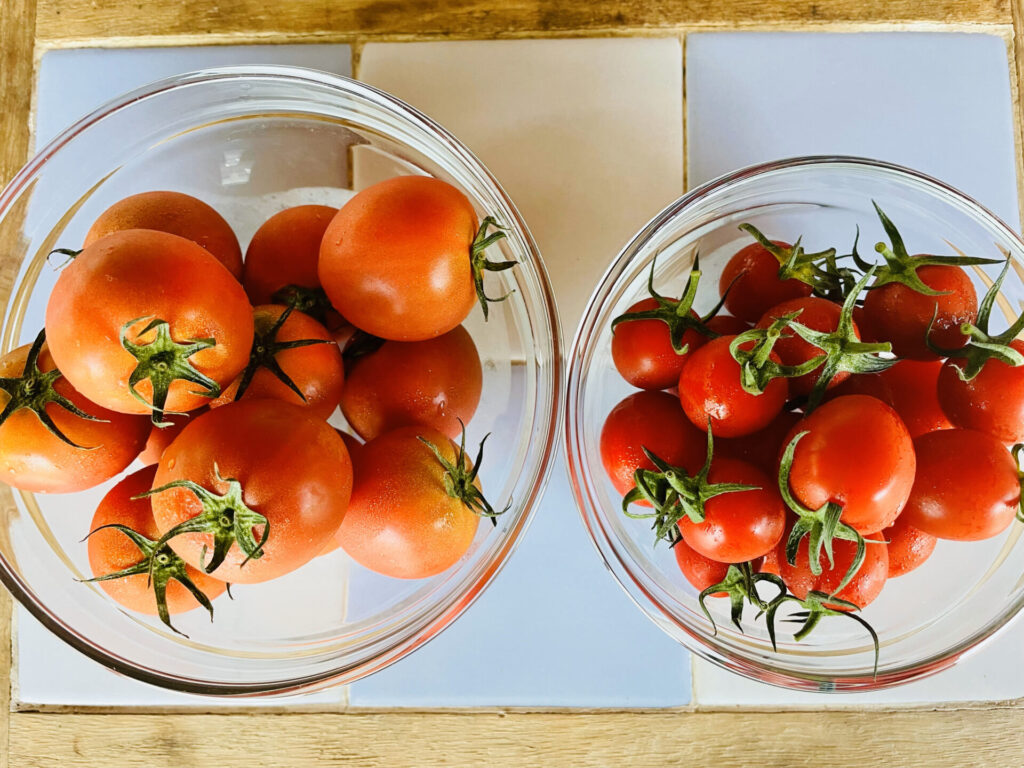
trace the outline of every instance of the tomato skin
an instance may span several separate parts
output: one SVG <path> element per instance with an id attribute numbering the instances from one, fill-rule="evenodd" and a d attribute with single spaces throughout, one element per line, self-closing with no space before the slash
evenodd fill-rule
<path id="1" fill-rule="evenodd" d="M 759 489 L 717 495 L 705 503 L 705 521 L 698 524 L 685 517 L 679 523 L 680 532 L 689 546 L 703 556 L 724 563 L 747 562 L 763 555 L 775 546 L 783 534 L 786 518 L 783 501 L 772 478 L 753 465 L 727 458 L 713 459 L 708 478 L 709 483 L 741 483 L 754 486 Z"/>
<path id="2" fill-rule="evenodd" d="M 330 332 L 321 324 L 307 315 L 293 311 L 277 331 L 276 340 L 280 342 L 314 339 L 325 342 L 278 351 L 275 357 L 277 363 L 304 395 L 304 401 L 271 371 L 263 366 L 258 369 L 242 396 L 242 400 L 266 398 L 288 402 L 307 409 L 316 416 L 327 420 L 335 410 L 341 398 L 345 377 L 342 355 Z M 260 334 L 266 333 L 287 309 L 281 305 L 264 305 L 253 308 L 254 329 Z M 212 409 L 235 401 L 241 380 L 240 376 L 223 389 L 222 394 L 209 403 Z"/>
<path id="3" fill-rule="evenodd" d="M 913 489 L 902 516 L 907 524 L 939 538 L 966 541 L 982 540 L 998 535 L 1012 523 L 1018 508 L 1021 491 L 1015 463 L 1009 451 L 995 438 L 988 434 L 971 430 L 951 429 L 922 435 L 914 441 L 918 465 Z"/>
<path id="4" fill-rule="evenodd" d="M 190 421 L 208 410 L 204 407 L 183 415 L 176 414 L 167 416 L 165 420 L 172 422 L 170 426 L 162 428 L 152 424 L 144 448 L 137 458 L 146 466 L 156 464 L 163 452 L 181 432 Z"/>
<path id="5" fill-rule="evenodd" d="M 778 275 L 780 267 L 778 260 L 759 243 L 753 243 L 746 246 L 733 255 L 724 268 L 720 278 L 719 291 L 722 296 L 729 289 L 725 302 L 726 309 L 736 317 L 754 324 L 770 308 L 786 300 L 809 296 L 812 290 L 811 286 L 795 279 L 779 280 Z M 773 241 L 778 247 L 789 248 L 789 244 L 782 241 Z"/>
<path id="6" fill-rule="evenodd" d="M 423 176 L 400 176 L 369 186 L 350 199 L 330 222 L 322 241 L 318 269 L 320 281 L 332 304 L 351 324 L 378 337 L 401 341 L 415 341 L 437 337 L 462 323 L 476 302 L 469 252 L 477 230 L 477 216 L 470 201 L 455 187 L 437 179 Z"/>
<path id="7" fill-rule="evenodd" d="M 145 444 L 150 424 L 145 417 L 114 412 L 94 404 L 74 389 L 64 376 L 54 382 L 54 390 L 79 408 L 103 421 L 92 421 L 80 418 L 53 402 L 45 406 L 46 412 L 65 436 L 84 448 L 75 448 L 53 435 L 30 409 L 20 409 L 12 413 L 0 426 L 0 481 L 23 490 L 35 492 L 65 493 L 85 490 L 113 477 L 128 466 Z M 14 349 L 0 359 L 0 378 L 18 378 L 23 374 L 31 344 Z M 36 362 L 43 373 L 54 369 L 53 359 L 44 346 Z M 9 394 L 0 390 L 0 411 L 9 403 Z"/>
<path id="8" fill-rule="evenodd" d="M 232 583 L 259 583 L 290 572 L 312 559 L 335 533 L 345 514 L 352 486 L 352 466 L 345 445 L 334 429 L 299 406 L 273 400 L 245 400 L 212 410 L 191 421 L 161 456 L 153 487 L 157 487 L 186 478 L 220 495 L 227 491 L 227 484 L 216 479 L 217 468 L 222 478 L 234 478 L 241 482 L 245 504 L 268 519 L 272 529 L 262 557 L 247 562 L 238 545 L 233 543 L 225 561 L 211 576 Z M 193 492 L 175 487 L 152 496 L 153 516 L 161 533 L 200 513 L 201 505 Z M 199 568 L 204 547 L 213 547 L 210 534 L 188 533 L 174 537 L 169 545 L 189 564 Z"/>
<path id="9" fill-rule="evenodd" d="M 900 515 L 893 525 L 883 530 L 878 536 L 886 541 L 889 559 L 888 570 L 888 578 L 894 578 L 905 574 L 915 569 L 925 562 L 932 553 L 937 543 L 937 538 L 914 527 L 909 523 L 904 515 Z"/>
<path id="10" fill-rule="evenodd" d="M 196 243 L 210 253 L 238 279 L 243 272 L 242 255 L 238 241 L 231 227 L 215 209 L 197 198 L 179 192 L 167 191 L 152 191 L 129 196 L 114 204 L 100 215 L 92 225 L 86 236 L 83 247 L 87 247 L 93 243 L 114 232 L 133 229 L 155 230 L 179 236 Z"/>
<path id="11" fill-rule="evenodd" d="M 460 419 L 465 424 L 469 423 L 476 411 L 482 391 L 482 368 L 477 349 L 469 333 L 460 325 L 451 331 L 433 339 L 416 342 L 387 341 L 377 350 L 357 359 L 350 368 L 341 399 L 342 411 L 348 422 L 361 438 L 369 440 L 400 427 L 418 424 L 432 428 L 454 438 L 461 433 Z"/>
<path id="12" fill-rule="evenodd" d="M 648 390 L 668 389 L 678 383 L 680 373 L 689 354 L 704 343 L 708 338 L 692 329 L 685 330 L 681 343 L 689 348 L 687 353 L 682 355 L 676 353 L 672 345 L 668 325 L 660 320 L 628 320 L 615 327 L 611 345 L 613 362 L 623 378 L 633 386 Z M 627 312 L 645 311 L 655 309 L 659 306 L 655 299 L 649 297 L 630 306 Z M 691 310 L 690 315 L 699 320 L 697 313 Z"/>
<path id="13" fill-rule="evenodd" d="M 719 314 L 709 320 L 705 323 L 706 327 L 721 336 L 729 336 L 738 335 L 750 329 L 751 325 L 743 320 L 729 315 Z"/>
<path id="14" fill-rule="evenodd" d="M 274 303 L 273 293 L 290 284 L 312 289 L 320 288 L 318 266 L 320 246 L 329 223 L 338 212 L 336 208 L 319 205 L 303 205 L 286 209 L 270 217 L 254 234 L 247 249 L 242 275 L 243 286 L 254 306 Z"/>
<path id="15" fill-rule="evenodd" d="M 975 378 L 968 382 L 961 381 L 957 371 L 965 364 L 959 359 L 949 359 L 942 366 L 938 379 L 937 391 L 942 410 L 951 423 L 961 428 L 986 432 L 1006 443 L 1024 442 L 1024 366 L 1014 368 L 994 358 L 987 361 Z M 1010 345 L 1019 352 L 1024 352 L 1024 341 L 1014 340 Z"/>
<path id="16" fill-rule="evenodd" d="M 930 337 L 933 343 L 940 347 L 955 349 L 964 346 L 966 338 L 960 331 L 960 326 L 966 322 L 974 323 L 977 316 L 977 295 L 968 275 L 961 267 L 950 265 L 929 265 L 918 268 L 917 274 L 924 283 L 935 290 L 949 292 L 938 296 L 927 296 L 899 283 L 891 283 L 868 291 L 863 306 L 863 317 L 868 326 L 868 334 L 879 340 L 892 342 L 892 352 L 902 358 L 927 361 L 934 361 L 940 357 L 928 348 L 925 339 L 933 314 L 937 310 L 934 327 Z"/>
<path id="17" fill-rule="evenodd" d="M 700 592 L 724 580 L 728 572 L 729 564 L 716 561 L 702 555 L 691 547 L 684 541 L 678 541 L 672 548 L 678 566 L 682 574 L 693 587 Z M 711 596 L 723 596 L 727 593 L 721 592 Z"/>
<path id="18" fill-rule="evenodd" d="M 721 438 L 715 442 L 715 455 L 729 457 L 750 463 L 774 477 L 777 471 L 778 458 L 785 446 L 785 439 L 793 427 L 803 417 L 800 413 L 789 411 L 782 411 L 769 425 L 758 431 L 739 438 Z"/>
<path id="19" fill-rule="evenodd" d="M 433 443 L 450 462 L 456 459 L 455 447 L 444 434 L 425 427 L 402 427 L 366 443 L 356 457 L 355 470 L 356 480 L 348 513 L 337 533 L 338 540 L 347 554 L 366 568 L 393 578 L 418 579 L 433 576 L 450 568 L 469 550 L 481 519 L 459 500 L 448 496 L 443 485 L 444 468 L 418 437 L 422 437 Z"/>
<path id="20" fill-rule="evenodd" d="M 87 398 L 109 409 L 127 413 L 149 413 L 150 409 L 131 395 L 127 382 L 138 361 L 119 342 L 121 326 L 137 318 L 161 318 L 169 323 L 172 337 L 179 342 L 210 337 L 216 341 L 213 347 L 196 352 L 189 359 L 195 368 L 223 386 L 231 381 L 247 363 L 253 336 L 252 312 L 242 287 L 221 264 L 195 243 L 168 233 L 143 230 L 119 231 L 91 244 L 63 269 L 50 296 L 46 312 L 47 341 L 54 360 L 69 382 Z M 172 411 L 190 411 L 208 403 L 210 399 L 194 392 L 201 387 L 181 379 L 172 383 L 165 407 Z M 127 335 L 135 343 L 151 342 L 157 331 L 138 336 L 148 321 L 140 320 Z M 152 391 L 149 380 L 138 383 L 137 390 L 149 401 Z"/>
<path id="21" fill-rule="evenodd" d="M 156 471 L 156 466 L 147 466 L 127 476 L 114 486 L 102 499 L 92 519 L 90 531 L 97 531 L 89 536 L 87 543 L 89 563 L 94 576 L 100 576 L 125 569 L 141 561 L 143 557 L 139 549 L 124 533 L 113 529 L 95 530 L 105 525 L 121 524 L 152 540 L 158 540 L 161 535 L 154 520 L 149 498 L 133 498 L 150 490 Z M 139 574 L 97 583 L 109 596 L 128 609 L 148 615 L 158 615 L 157 604 L 153 589 L 146 574 Z M 201 605 L 178 580 L 171 579 L 167 584 L 166 597 L 168 610 L 171 615 L 189 611 Z M 210 577 L 190 566 L 186 566 L 186 572 L 195 585 L 211 600 L 224 593 L 227 583 Z"/>
<path id="22" fill-rule="evenodd" d="M 891 404 L 900 416 L 913 438 L 929 432 L 951 428 L 952 424 L 944 412 L 939 400 L 938 384 L 943 366 L 941 362 L 903 360 L 878 375 L 888 386 L 892 398 Z"/>
<path id="23" fill-rule="evenodd" d="M 754 571 L 761 573 L 767 573 L 781 576 L 780 555 L 780 549 L 785 547 L 780 538 L 780 544 L 765 554 L 755 565 Z"/>
<path id="24" fill-rule="evenodd" d="M 913 443 L 906 428 L 896 412 L 880 400 L 864 395 L 847 395 L 824 403 L 793 428 L 785 443 L 801 432 L 808 431 L 796 446 L 789 481 L 792 494 L 809 509 L 818 509 L 831 500 L 843 506 L 842 520 L 863 535 L 874 533 L 892 524 L 907 503 L 914 480 L 916 462 Z"/>
<path id="25" fill-rule="evenodd" d="M 780 542 L 776 557 L 781 577 L 792 593 L 801 600 L 806 599 L 808 593 L 813 590 L 833 594 L 845 576 L 853 562 L 856 554 L 856 543 L 836 538 L 833 542 L 834 567 L 830 568 L 826 553 L 822 551 L 820 558 L 822 573 L 816 576 L 810 570 L 808 547 L 808 538 L 804 537 L 800 543 L 794 565 L 789 563 L 785 555 L 785 541 Z M 852 580 L 834 597 L 851 602 L 862 608 L 871 603 L 880 593 L 888 577 L 889 561 L 887 546 L 883 543 L 870 543 L 866 544 L 864 560 Z M 839 605 L 826 603 L 828 607 L 840 610 L 849 610 Z"/>
<path id="26" fill-rule="evenodd" d="M 761 395 L 753 395 L 743 390 L 740 380 L 741 367 L 731 356 L 729 348 L 734 337 L 727 336 L 712 340 L 689 355 L 680 377 L 678 388 L 680 401 L 691 422 L 700 429 L 706 430 L 709 419 L 715 437 L 737 437 L 750 434 L 766 427 L 780 412 L 788 397 L 789 387 L 785 378 L 771 380 Z M 779 363 L 779 357 L 772 351 L 771 359 Z"/>
<path id="27" fill-rule="evenodd" d="M 795 321 L 815 331 L 832 332 L 837 329 L 841 311 L 840 306 L 828 300 L 816 297 L 803 297 L 783 302 L 767 310 L 756 324 L 756 328 L 767 328 L 777 319 L 794 312 L 801 312 Z M 794 366 L 799 365 L 823 354 L 822 350 L 799 337 L 793 331 L 787 331 L 776 343 L 773 348 L 783 364 Z M 791 395 L 805 396 L 810 394 L 820 375 L 820 369 L 789 380 Z M 829 383 L 828 388 L 836 387 L 850 376 L 849 372 L 842 371 L 837 373 Z M 859 332 L 854 322 L 854 332 L 859 340 Z"/>
<path id="28" fill-rule="evenodd" d="M 693 427 L 680 406 L 678 399 L 667 393 L 656 391 L 641 391 L 633 394 L 620 401 L 610 412 L 604 423 L 600 439 L 600 451 L 604 468 L 617 492 L 622 496 L 634 487 L 634 474 L 637 469 L 655 469 L 643 451 L 644 447 L 671 465 L 685 467 L 690 474 L 698 472 L 704 463 L 706 455 L 706 435 Z M 649 506 L 647 501 L 637 503 Z"/>

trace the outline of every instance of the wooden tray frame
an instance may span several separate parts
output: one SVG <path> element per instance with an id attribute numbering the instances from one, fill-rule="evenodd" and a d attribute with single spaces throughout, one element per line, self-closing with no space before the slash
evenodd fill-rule
<path id="1" fill-rule="evenodd" d="M 1024 700 L 942 711 L 720 712 L 478 712 L 312 713 L 250 712 L 246 714 L 11 712 L 11 598 L 0 589 L 0 767 L 125 768 L 160 765 L 233 767 L 370 766 L 598 766 L 778 766 L 827 765 L 952 767 L 1024 765 Z M 365 41 L 605 36 L 680 36 L 706 30 L 782 30 L 853 31 L 914 30 L 981 32 L 1002 36 L 1007 42 L 1017 129 L 1018 179 L 1022 178 L 1020 96 L 1024 73 L 1024 0 L 439 0 L 161 0 L 0 0 L 0 184 L 5 183 L 29 156 L 35 67 L 44 50 L 66 47 L 112 47 L 340 41 L 352 45 L 355 64 Z"/>

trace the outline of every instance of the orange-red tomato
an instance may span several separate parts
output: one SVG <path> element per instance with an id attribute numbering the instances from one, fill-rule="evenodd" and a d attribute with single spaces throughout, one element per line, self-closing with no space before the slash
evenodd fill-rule
<path id="1" fill-rule="evenodd" d="M 26 372 L 32 345 L 24 345 L 0 358 L 0 377 L 10 380 L 20 379 L 14 396 L 26 405 L 12 412 L 0 425 L 0 481 L 21 489 L 36 492 L 72 492 L 90 488 L 114 476 L 130 464 L 144 444 L 150 427 L 149 420 L 142 416 L 117 413 L 96 405 L 75 390 L 63 375 L 47 386 L 36 374 L 54 371 L 54 363 L 44 346 L 34 365 Z M 34 398 L 47 389 L 97 420 L 85 419 L 51 400 L 40 408 L 75 446 L 62 440 L 45 426 L 31 406 Z M 6 408 L 11 398 L 10 391 L 0 390 L 0 409 Z"/>
<path id="2" fill-rule="evenodd" d="M 476 301 L 470 251 L 477 231 L 477 218 L 473 206 L 463 193 L 446 182 L 426 176 L 399 176 L 368 187 L 350 199 L 330 222 L 320 248 L 319 279 L 333 306 L 353 325 L 375 336 L 404 342 L 435 338 L 463 323 Z"/>
<path id="3" fill-rule="evenodd" d="M 720 278 L 719 289 L 721 294 L 725 296 L 725 308 L 739 319 L 754 323 L 770 308 L 786 300 L 809 296 L 812 290 L 812 286 L 795 279 L 780 280 L 778 274 L 781 266 L 777 258 L 759 243 L 755 242 L 744 247 L 734 254 L 724 268 Z M 781 248 L 790 248 L 789 244 L 782 241 L 772 241 Z"/>
<path id="4" fill-rule="evenodd" d="M 175 191 L 151 191 L 130 196 L 114 204 L 100 215 L 92 225 L 85 238 L 84 248 L 114 232 L 132 229 L 156 230 L 179 236 L 197 243 L 215 257 L 237 278 L 241 276 L 243 267 L 241 250 L 237 239 L 229 224 L 211 206 L 192 196 Z"/>
<path id="5" fill-rule="evenodd" d="M 162 536 L 154 521 L 149 498 L 135 498 L 151 489 L 156 466 L 149 466 L 130 474 L 113 487 L 102 499 L 93 517 L 87 545 L 90 567 L 94 576 L 101 576 L 123 570 L 140 562 L 144 558 L 141 550 L 124 532 L 110 528 L 98 530 L 103 525 L 124 525 L 154 542 Z M 147 573 L 96 582 L 109 596 L 128 609 L 150 615 L 158 614 L 156 595 Z M 180 581 L 172 579 L 167 584 L 166 601 L 169 614 L 183 613 L 201 605 Z M 211 600 L 225 591 L 227 584 L 204 574 L 195 568 L 186 566 L 186 573 L 197 588 Z"/>
<path id="6" fill-rule="evenodd" d="M 931 362 L 925 361 L 903 360 L 877 375 L 886 385 L 891 396 L 891 404 L 904 422 L 912 438 L 931 432 L 953 427 L 940 404 L 938 385 L 943 364 L 938 361 Z"/>
<path id="7" fill-rule="evenodd" d="M 366 568 L 391 577 L 410 579 L 425 578 L 443 572 L 456 563 L 470 548 L 480 518 L 459 499 L 449 496 L 445 489 L 444 477 L 446 470 L 420 438 L 430 441 L 450 463 L 456 460 L 456 448 L 443 433 L 424 427 L 404 427 L 381 436 L 365 444 L 356 455 L 354 465 L 355 482 L 348 512 L 337 533 L 338 540 L 347 554 Z"/>
<path id="8" fill-rule="evenodd" d="M 613 362 L 624 379 L 632 385 L 641 389 L 654 390 L 674 387 L 678 382 L 680 373 L 690 353 L 706 342 L 708 337 L 689 327 L 683 334 L 680 343 L 688 349 L 686 354 L 677 354 L 672 344 L 669 326 L 663 321 L 655 319 L 626 320 L 615 327 L 611 345 Z M 655 298 L 647 298 L 628 307 L 627 313 L 653 310 L 660 306 Z M 689 314 L 695 319 L 700 318 L 692 309 Z"/>
<path id="9" fill-rule="evenodd" d="M 704 556 L 692 548 L 684 541 L 680 540 L 673 545 L 672 550 L 681 573 L 694 588 L 701 592 L 706 589 L 723 581 L 728 573 L 729 564 L 716 561 Z M 711 595 L 716 597 L 726 595 L 725 591 Z"/>
<path id="10" fill-rule="evenodd" d="M 996 358 L 988 359 L 976 376 L 969 381 L 962 380 L 959 375 L 966 362 L 960 359 L 950 358 L 943 364 L 938 375 L 937 394 L 942 411 L 956 427 L 989 433 L 1005 443 L 1024 442 L 1024 366 L 1011 366 Z M 1017 353 L 1024 353 L 1024 341 L 1015 339 L 1009 344 Z"/>
<path id="11" fill-rule="evenodd" d="M 151 425 L 151 429 L 144 448 L 138 457 L 140 462 L 148 466 L 158 462 L 163 452 L 173 441 L 190 421 L 206 411 L 206 406 L 186 414 L 178 414 L 168 415 L 166 420 L 170 422 L 170 426 L 162 427 Z"/>
<path id="12" fill-rule="evenodd" d="M 225 385 L 238 375 L 248 360 L 253 334 L 252 312 L 242 286 L 203 248 L 184 238 L 162 232 L 135 229 L 116 232 L 89 245 L 61 272 L 46 307 L 47 341 L 56 364 L 75 388 L 97 404 L 124 413 L 147 413 L 154 409 L 152 379 L 146 378 L 134 385 L 139 397 L 133 395 L 130 379 L 134 370 L 147 364 L 155 377 L 172 368 L 167 356 L 175 356 L 217 385 Z M 171 411 L 190 411 L 210 402 L 208 397 L 195 393 L 208 390 L 208 386 L 177 377 L 170 383 L 164 408 Z M 212 340 L 212 345 L 190 352 L 198 340 Z M 142 332 L 158 320 L 167 325 Z M 124 345 L 139 347 L 135 354 Z M 119 336 L 127 328 L 124 344 Z"/>
<path id="13" fill-rule="evenodd" d="M 239 388 L 245 379 L 249 379 L 241 399 L 269 398 L 292 403 L 309 409 L 311 413 L 326 419 L 336 410 L 342 394 L 345 377 L 341 351 L 325 327 L 304 313 L 294 311 L 275 329 L 287 307 L 277 305 L 264 305 L 253 309 L 255 335 L 249 364 L 244 371 L 211 402 L 211 407 L 216 408 L 238 399 Z M 300 346 L 287 346 L 303 340 L 319 342 Z M 288 385 L 278 372 L 293 383 L 298 392 Z"/>
<path id="14" fill-rule="evenodd" d="M 924 563 L 932 553 L 937 543 L 937 538 L 914 527 L 909 523 L 905 515 L 900 515 L 892 526 L 888 527 L 874 537 L 886 540 L 889 560 L 887 577 L 892 578 L 906 574 Z"/>
<path id="15" fill-rule="evenodd" d="M 789 564 L 784 553 L 785 539 L 780 542 L 777 558 L 781 577 L 794 595 L 803 601 L 813 589 L 853 603 L 863 609 L 879 595 L 888 577 L 888 551 L 885 543 L 867 543 L 863 562 L 849 583 L 836 594 L 836 589 L 846 575 L 856 556 L 856 543 L 840 539 L 833 540 L 834 565 L 830 568 L 826 553 L 822 552 L 820 558 L 822 572 L 816 576 L 810 570 L 808 550 L 808 537 L 804 537 L 800 543 L 794 565 Z M 825 603 L 829 607 L 846 611 L 843 606 Z"/>
<path id="16" fill-rule="evenodd" d="M 318 554 L 342 522 L 352 489 L 352 467 L 345 445 L 334 429 L 301 407 L 275 400 L 254 400 L 228 404 L 192 420 L 162 455 L 153 485 L 157 489 L 175 481 L 190 480 L 218 498 L 238 491 L 246 508 L 266 519 L 270 527 L 268 535 L 263 524 L 252 524 L 251 533 L 258 542 L 266 535 L 261 557 L 248 559 L 236 539 L 232 540 L 224 561 L 211 575 L 231 583 L 253 583 L 269 580 L 300 567 Z M 198 495 L 190 488 L 176 487 L 152 495 L 153 516 L 164 535 L 178 525 L 205 512 Z M 168 543 L 188 564 L 201 568 L 214 550 L 214 535 L 206 531 L 176 535 Z M 229 532 L 236 516 L 246 511 L 233 507 L 212 516 L 211 525 L 218 526 L 227 520 Z"/>
<path id="17" fill-rule="evenodd" d="M 386 341 L 379 349 L 356 359 L 350 367 L 341 399 L 342 412 L 350 425 L 366 441 L 399 427 L 419 424 L 441 431 L 453 438 L 461 433 L 460 421 L 467 425 L 475 413 L 481 395 L 482 371 L 479 355 L 471 336 L 461 325 L 434 339 L 416 342 Z"/>
<path id="18" fill-rule="evenodd" d="M 715 456 L 735 458 L 755 465 L 774 477 L 777 469 L 778 458 L 785 447 L 785 439 L 791 429 L 801 418 L 802 414 L 792 411 L 782 411 L 767 427 L 748 435 L 736 438 L 721 438 L 716 440 L 714 446 Z"/>

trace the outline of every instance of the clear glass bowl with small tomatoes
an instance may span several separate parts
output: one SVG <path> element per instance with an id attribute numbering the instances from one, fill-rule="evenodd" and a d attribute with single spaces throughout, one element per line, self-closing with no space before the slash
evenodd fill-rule
<path id="1" fill-rule="evenodd" d="M 0 242 L 4 246 L 3 393 L 6 409 L 0 419 L 0 580 L 35 618 L 78 650 L 123 674 L 180 691 L 236 697 L 294 693 L 352 681 L 397 661 L 450 625 L 495 577 L 522 535 L 549 471 L 561 406 L 562 373 L 557 315 L 541 256 L 515 206 L 482 164 L 448 132 L 409 106 L 364 84 L 324 73 L 278 67 L 205 70 L 161 81 L 120 97 L 80 120 L 39 151 L 0 194 Z"/>
<path id="2" fill-rule="evenodd" d="M 707 183 L 674 202 L 642 229 L 613 262 L 592 295 L 569 358 L 565 446 L 576 502 L 598 551 L 626 592 L 658 626 L 703 658 L 753 679 L 802 691 L 863 691 L 893 686 L 940 672 L 983 644 L 1024 609 L 1024 554 L 1019 455 L 1024 437 L 1024 323 L 1024 240 L 981 205 L 940 181 L 895 165 L 859 158 L 810 156 L 748 168 Z"/>

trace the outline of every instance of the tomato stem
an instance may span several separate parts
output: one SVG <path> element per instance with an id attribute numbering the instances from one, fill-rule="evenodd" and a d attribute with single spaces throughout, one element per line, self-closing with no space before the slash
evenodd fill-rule
<path id="1" fill-rule="evenodd" d="M 308 287 L 295 284 L 289 284 L 275 291 L 271 298 L 274 303 L 281 304 L 304 313 L 322 323 L 326 321 L 326 313 L 332 306 L 323 289 L 319 287 Z"/>
<path id="2" fill-rule="evenodd" d="M 732 357 L 741 367 L 740 379 L 743 389 L 750 394 L 761 395 L 771 381 L 777 378 L 791 378 L 806 375 L 821 366 L 826 359 L 825 355 L 817 356 L 796 366 L 788 366 L 774 361 L 771 357 L 771 353 L 777 341 L 783 337 L 783 332 L 795 323 L 802 310 L 797 310 L 774 320 L 767 328 L 754 328 L 737 335 L 730 343 L 729 349 Z M 752 347 L 743 348 L 752 342 Z"/>
<path id="3" fill-rule="evenodd" d="M 470 261 L 475 290 L 486 321 L 489 314 L 489 302 L 495 303 L 504 301 L 515 292 L 515 288 L 500 297 L 494 298 L 487 296 L 484 288 L 483 277 L 485 271 L 503 271 L 513 267 L 518 263 L 513 260 L 494 262 L 488 260 L 485 253 L 486 249 L 500 240 L 506 237 L 505 228 L 497 224 L 495 217 L 487 216 L 482 221 L 470 247 Z M 496 230 L 488 235 L 487 230 L 492 226 Z"/>
<path id="4" fill-rule="evenodd" d="M 1021 462 L 1020 455 L 1022 450 L 1024 450 L 1024 443 L 1019 443 L 1014 445 L 1011 451 L 1014 460 L 1016 464 L 1018 482 L 1021 487 L 1021 495 L 1018 501 L 1018 508 L 1016 516 L 1017 520 L 1024 523 L 1024 472 L 1021 468 Z"/>
<path id="5" fill-rule="evenodd" d="M 732 621 L 739 631 L 743 632 L 741 621 L 744 604 L 748 602 L 764 611 L 774 602 L 787 592 L 786 587 L 781 577 L 775 574 L 754 572 L 750 562 L 729 565 L 725 578 L 720 582 L 703 590 L 698 597 L 701 609 L 712 625 L 713 634 L 717 634 L 717 627 L 713 617 L 706 605 L 706 598 L 722 592 L 726 593 L 730 600 L 730 613 Z M 758 582 L 769 582 L 780 591 L 771 601 L 765 602 L 758 594 L 757 587 Z"/>
<path id="6" fill-rule="evenodd" d="M 802 247 L 800 238 L 791 246 L 781 246 L 770 240 L 758 229 L 750 223 L 742 223 L 738 228 L 751 236 L 779 262 L 778 280 L 794 279 L 811 286 L 815 293 L 828 293 L 841 289 L 841 274 L 836 267 L 823 269 L 818 264 L 823 261 L 827 265 L 835 265 L 836 249 L 832 248 L 816 253 L 807 253 Z"/>

